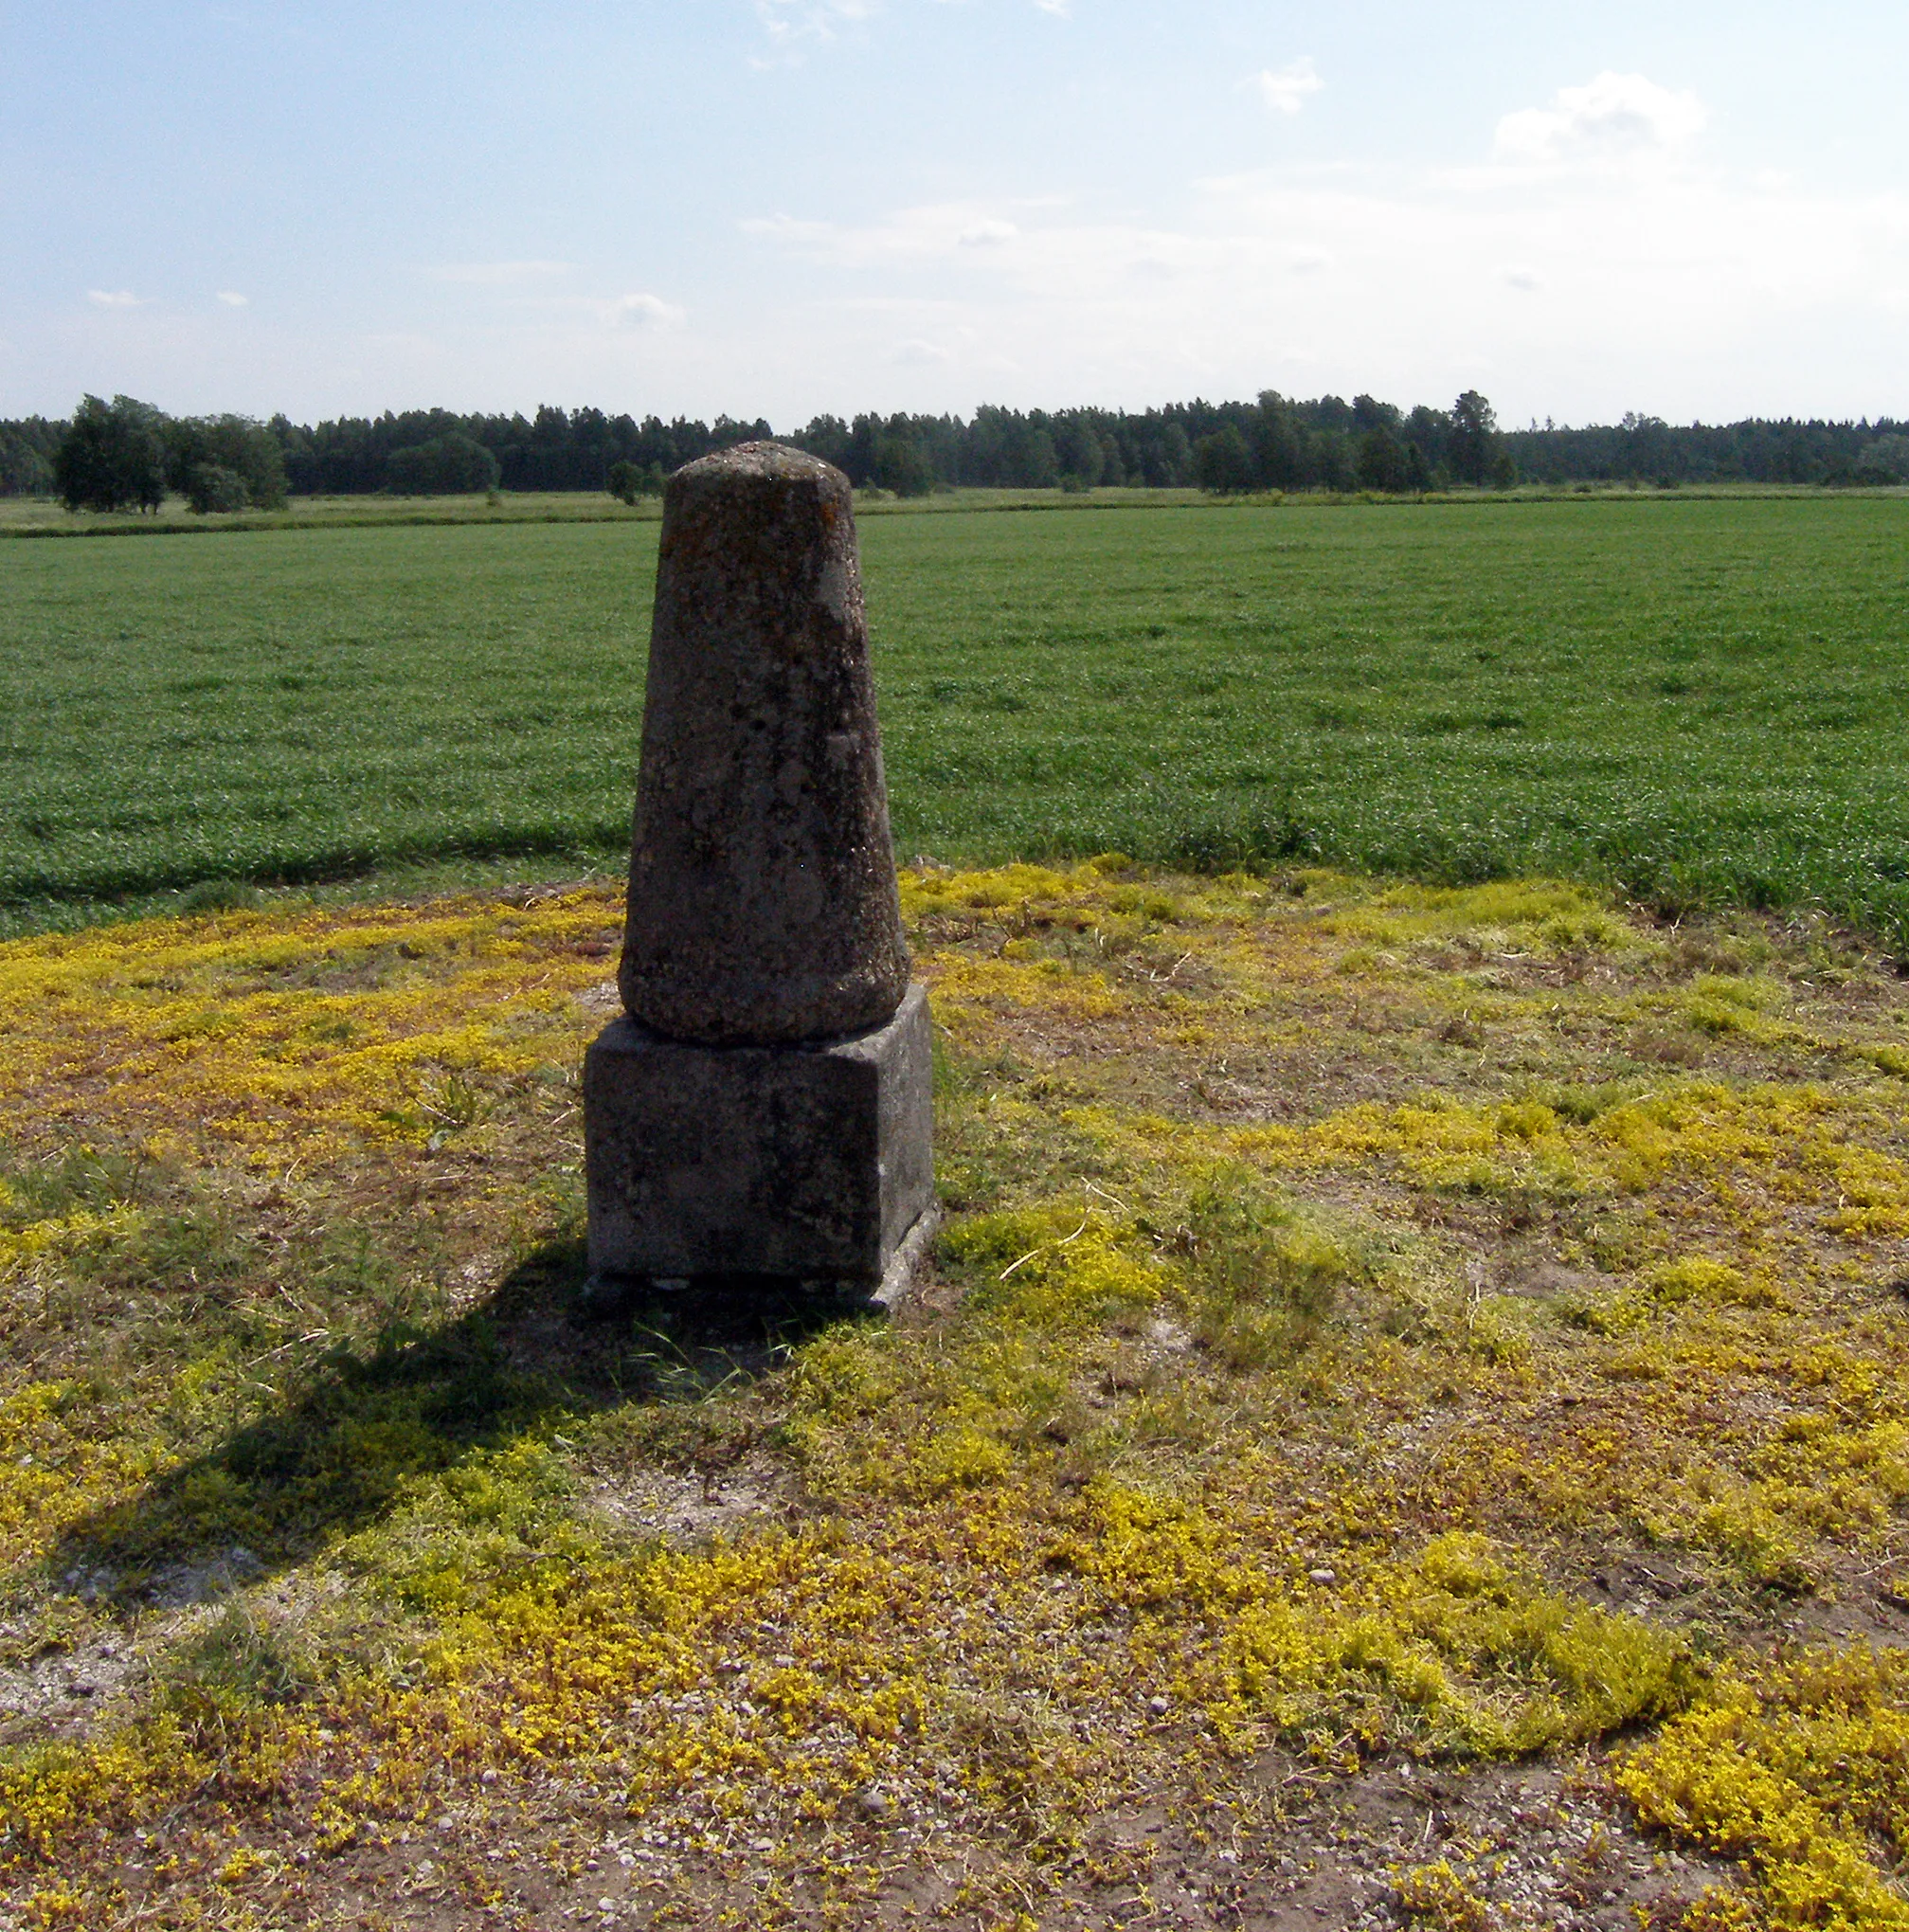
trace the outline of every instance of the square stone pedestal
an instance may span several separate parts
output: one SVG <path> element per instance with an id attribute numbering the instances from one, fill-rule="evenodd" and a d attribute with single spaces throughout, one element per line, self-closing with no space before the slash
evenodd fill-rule
<path id="1" fill-rule="evenodd" d="M 881 1028 L 834 1040 L 772 1047 L 707 1047 L 667 1039 L 625 1017 L 611 1023 L 586 1052 L 584 1079 L 589 1263 L 599 1276 L 678 1280 L 710 1275 L 765 1275 L 877 1290 L 889 1286 L 921 1240 L 933 1206 L 930 1022 L 925 989 L 911 984 L 892 1020 Z"/>

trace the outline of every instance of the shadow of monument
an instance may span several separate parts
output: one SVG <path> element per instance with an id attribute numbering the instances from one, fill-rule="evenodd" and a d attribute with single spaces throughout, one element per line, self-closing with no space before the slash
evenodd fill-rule
<path id="1" fill-rule="evenodd" d="M 693 1401 L 772 1370 L 803 1337 L 847 1319 L 880 1319 L 871 1305 L 803 1293 L 794 1285 L 747 1277 L 710 1279 L 674 1294 L 632 1290 L 606 1307 L 590 1301 L 582 1242 L 563 1242 L 533 1252 L 481 1306 L 434 1330 L 395 1327 L 363 1353 L 340 1349 L 319 1360 L 291 1397 L 231 1430 L 220 1442 L 67 1528 L 47 1560 L 56 1587 L 128 1610 L 201 1601 L 267 1577 L 378 1521 L 418 1481 L 488 1449 L 561 1428 L 567 1419 L 631 1404 Z"/>

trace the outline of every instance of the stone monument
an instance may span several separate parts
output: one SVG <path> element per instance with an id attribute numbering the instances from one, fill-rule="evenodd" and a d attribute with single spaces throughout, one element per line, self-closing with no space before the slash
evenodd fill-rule
<path id="1" fill-rule="evenodd" d="M 750 442 L 687 465 L 669 478 L 665 493 L 620 986 L 624 1011 L 587 1050 L 584 1079 L 589 1261 L 598 1279 L 680 1284 L 710 1276 L 773 1276 L 892 1298 L 932 1230 L 930 1032 L 926 992 L 908 979 L 848 478 L 827 463 L 774 442 Z"/>

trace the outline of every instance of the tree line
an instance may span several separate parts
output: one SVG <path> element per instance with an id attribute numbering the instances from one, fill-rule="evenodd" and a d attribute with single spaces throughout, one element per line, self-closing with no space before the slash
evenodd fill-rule
<path id="1" fill-rule="evenodd" d="M 963 486 L 1083 490 L 1102 486 L 1201 487 L 1218 491 L 1347 489 L 1419 490 L 1458 482 L 1483 484 L 1512 481 L 1517 472 L 1485 398 L 1469 391 L 1450 410 L 1399 410 L 1370 398 L 1297 401 L 1269 391 L 1253 403 L 1183 403 L 1139 413 L 1086 408 L 1051 412 L 983 406 L 972 415 L 820 415 L 782 438 L 839 466 L 857 488 L 879 487 L 906 497 Z M 405 487 L 407 468 L 420 449 L 482 449 L 495 464 L 493 485 L 513 491 L 611 490 L 623 496 L 654 490 L 671 470 L 722 447 L 777 434 L 766 421 L 642 418 L 544 406 L 531 418 L 415 411 L 296 426 L 279 417 L 269 425 L 282 442 L 291 488 L 297 493 L 343 494 Z"/>
<path id="2" fill-rule="evenodd" d="M 1888 419 L 1856 422 L 1751 419 L 1726 425 L 1674 425 L 1655 417 L 1628 413 L 1617 425 L 1573 428 L 1536 425 L 1506 438 L 1523 478 L 1544 483 L 1630 481 L 1666 486 L 1713 480 L 1884 487 L 1909 481 L 1909 424 Z"/>
<path id="3" fill-rule="evenodd" d="M 1469 389 L 1447 408 L 1400 408 L 1367 395 L 1294 400 L 1268 390 L 1252 402 L 1187 402 L 1137 412 L 1086 408 L 1021 411 L 985 405 L 971 415 L 821 415 L 783 438 L 840 466 L 855 485 L 912 496 L 962 485 L 1082 491 L 1101 486 L 1197 487 L 1218 494 L 1311 490 L 1399 493 L 1537 482 L 1890 484 L 1909 480 L 1909 425 L 1889 419 L 1839 422 L 1752 419 L 1727 425 L 1676 424 L 1631 413 L 1613 425 L 1502 429 L 1486 398 Z M 203 510 L 276 506 L 287 495 L 435 495 L 493 489 L 654 494 L 669 470 L 725 446 L 775 434 L 768 423 L 719 416 L 713 423 L 543 406 L 532 417 L 416 410 L 297 425 L 280 414 L 264 424 L 233 415 L 173 419 L 135 399 L 86 397 L 66 424 L 38 417 L 0 423 L 0 496 L 59 495 L 74 508 L 153 507 L 171 490 Z"/>

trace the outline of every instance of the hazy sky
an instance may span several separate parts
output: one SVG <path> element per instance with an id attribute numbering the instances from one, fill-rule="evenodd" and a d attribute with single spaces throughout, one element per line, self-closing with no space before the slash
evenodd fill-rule
<path id="1" fill-rule="evenodd" d="M 1483 388 L 1506 421 L 1909 413 L 1909 7 L 1746 0 L 562 0 L 0 4 L 0 415 L 68 412 L 82 391 L 133 393 L 175 413 L 230 409 L 304 419 L 426 405 L 491 409 L 593 403 L 614 412 L 761 415 L 786 428 L 819 411 L 974 408 L 1368 390 L 1405 405 Z"/>

